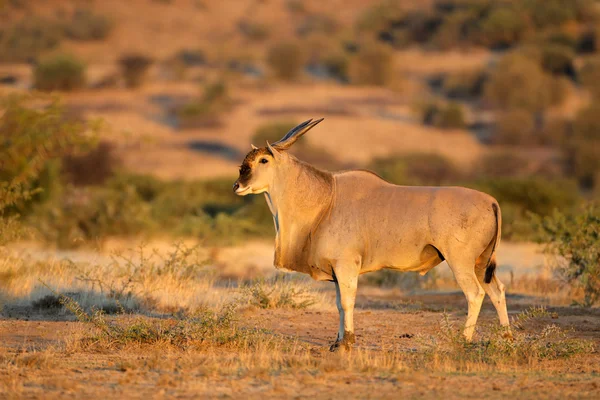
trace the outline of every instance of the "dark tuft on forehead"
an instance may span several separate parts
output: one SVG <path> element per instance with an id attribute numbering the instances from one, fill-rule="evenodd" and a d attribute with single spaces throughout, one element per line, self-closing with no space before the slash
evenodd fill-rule
<path id="1" fill-rule="evenodd" d="M 263 155 L 267 155 L 270 154 L 266 148 L 257 148 L 259 149 L 254 149 L 249 152 L 246 156 L 242 164 L 243 165 L 245 164 L 249 166 L 255 159 Z"/>

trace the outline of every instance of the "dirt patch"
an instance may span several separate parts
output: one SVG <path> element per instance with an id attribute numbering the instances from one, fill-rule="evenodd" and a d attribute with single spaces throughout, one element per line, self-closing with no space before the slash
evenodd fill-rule
<path id="1" fill-rule="evenodd" d="M 267 365 L 256 369 L 262 355 L 254 353 L 253 368 L 248 370 L 230 370 L 231 359 L 249 357 L 248 353 L 225 348 L 215 350 L 183 352 L 161 348 L 131 348 L 94 352 L 77 350 L 64 342 L 75 342 L 85 328 L 80 322 L 0 320 L 0 370 L 7 372 L 0 380 L 0 396 L 29 397 L 123 397 L 179 397 L 309 398 L 391 398 L 399 395 L 423 398 L 456 398 L 471 397 L 504 398 L 511 396 L 534 398 L 562 398 L 566 397 L 593 398 L 600 395 L 599 356 L 597 352 L 572 359 L 547 361 L 530 371 L 525 368 L 501 368 L 494 372 L 451 373 L 423 370 L 399 370 L 382 374 L 366 368 L 362 371 L 348 370 L 337 354 L 329 353 L 328 348 L 337 331 L 338 314 L 333 310 L 267 310 L 248 308 L 240 316 L 243 325 L 249 327 L 259 326 L 275 335 L 296 338 L 300 346 L 309 346 L 311 356 L 320 367 L 313 370 L 302 367 L 294 374 L 273 369 Z M 373 354 L 409 357 L 421 349 L 421 338 L 436 334 L 443 314 L 440 310 L 446 309 L 451 320 L 459 322 L 465 318 L 464 298 L 455 293 L 406 297 L 385 293 L 379 295 L 369 293 L 360 297 L 355 315 L 357 344 L 350 356 L 360 358 Z M 539 324 L 553 323 L 572 330 L 573 336 L 591 340 L 600 346 L 600 320 L 595 309 L 590 313 L 581 313 L 578 308 L 550 308 L 551 317 L 539 320 Z M 492 304 L 485 304 L 479 322 L 485 324 L 496 320 Z M 520 307 L 518 300 L 511 303 L 511 312 Z M 379 307 L 384 303 L 392 304 L 387 308 Z"/>

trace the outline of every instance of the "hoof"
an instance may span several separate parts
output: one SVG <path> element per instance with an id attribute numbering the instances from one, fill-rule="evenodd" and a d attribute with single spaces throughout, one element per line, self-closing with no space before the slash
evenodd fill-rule
<path id="1" fill-rule="evenodd" d="M 335 343 L 330 346 L 330 352 L 341 352 L 350 351 L 352 347 L 351 348 L 351 344 L 348 343 L 343 341 L 336 341 Z"/>
<path id="2" fill-rule="evenodd" d="M 355 342 L 355 334 L 348 331 L 344 333 L 344 336 L 342 340 L 337 339 L 335 343 L 331 345 L 330 350 L 332 352 L 336 352 L 342 350 L 348 351 L 351 350 L 352 346 Z"/>
<path id="3" fill-rule="evenodd" d="M 513 341 L 514 339 L 512 332 L 509 330 L 505 332 L 504 332 L 502 336 L 503 338 L 508 340 Z"/>

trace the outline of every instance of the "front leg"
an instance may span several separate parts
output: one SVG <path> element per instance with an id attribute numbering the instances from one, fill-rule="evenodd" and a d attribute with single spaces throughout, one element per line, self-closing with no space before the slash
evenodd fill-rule
<path id="1" fill-rule="evenodd" d="M 336 351 L 343 347 L 344 349 L 349 350 L 351 345 L 355 343 L 355 339 L 353 319 L 353 314 L 357 289 L 358 274 L 352 271 L 348 271 L 341 269 L 335 269 L 336 301 L 340 318 L 339 328 L 336 342 L 330 347 L 330 351 Z"/>

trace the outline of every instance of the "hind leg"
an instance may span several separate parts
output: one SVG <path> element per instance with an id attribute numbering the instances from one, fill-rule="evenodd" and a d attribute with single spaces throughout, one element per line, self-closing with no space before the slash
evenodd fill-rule
<path id="1" fill-rule="evenodd" d="M 483 264 L 478 262 L 475 269 L 478 280 L 481 285 L 490 298 L 497 312 L 501 326 L 506 327 L 508 336 L 511 336 L 509 325 L 510 324 L 508 316 L 505 294 L 505 286 L 501 282 L 496 275 L 493 276 L 491 281 L 489 284 L 484 282 L 485 270 L 487 263 Z"/>
<path id="2" fill-rule="evenodd" d="M 475 262 L 467 259 L 463 259 L 459 258 L 454 260 L 447 260 L 454 275 L 456 280 L 466 297 L 468 302 L 468 314 L 463 334 L 467 341 L 471 341 L 484 297 L 485 297 L 485 292 L 477 278 L 474 267 Z"/>

